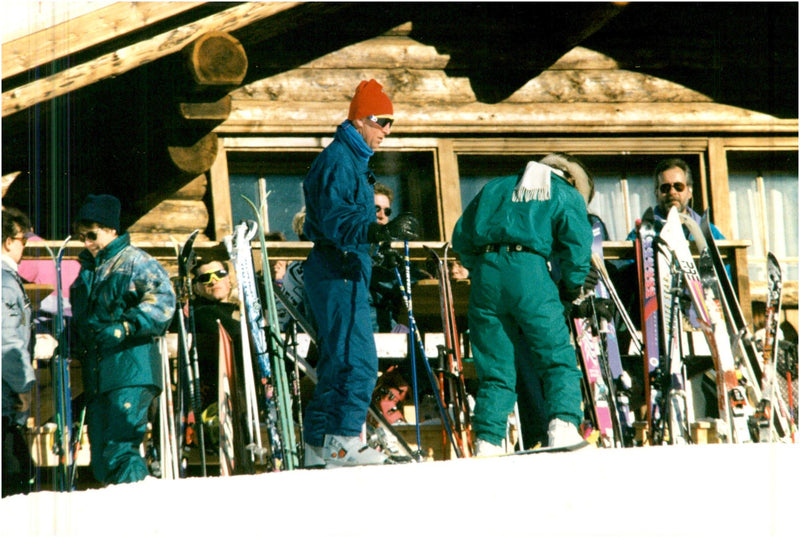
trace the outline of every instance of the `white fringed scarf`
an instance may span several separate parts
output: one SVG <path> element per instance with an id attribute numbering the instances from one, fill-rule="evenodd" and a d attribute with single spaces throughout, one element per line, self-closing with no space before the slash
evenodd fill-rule
<path id="1" fill-rule="evenodd" d="M 550 199 L 550 195 L 551 181 L 550 174 L 553 173 L 563 176 L 561 172 L 546 165 L 533 161 L 529 161 L 514 190 L 512 197 L 512 202 L 544 201 Z"/>

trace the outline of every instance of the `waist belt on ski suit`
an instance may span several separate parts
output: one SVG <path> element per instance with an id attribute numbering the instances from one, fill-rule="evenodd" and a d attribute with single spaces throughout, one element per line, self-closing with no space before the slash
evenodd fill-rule
<path id="1" fill-rule="evenodd" d="M 504 249 L 508 252 L 520 252 L 531 253 L 544 256 L 542 254 L 531 248 L 520 244 L 508 244 L 497 243 L 493 244 L 488 244 L 479 248 L 478 252 L 479 254 L 490 253 L 498 253 Z"/>

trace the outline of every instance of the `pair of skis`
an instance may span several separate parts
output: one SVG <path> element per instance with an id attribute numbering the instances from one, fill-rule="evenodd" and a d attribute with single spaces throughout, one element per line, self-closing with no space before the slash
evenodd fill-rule
<path id="1" fill-rule="evenodd" d="M 256 388 L 253 382 L 251 344 L 259 370 L 263 416 L 267 426 L 270 443 L 271 466 L 273 470 L 292 470 L 299 466 L 299 456 L 292 418 L 292 405 L 285 366 L 284 348 L 280 344 L 280 335 L 266 250 L 263 224 L 256 221 L 244 221 L 235 227 L 233 236 L 226 236 L 224 240 L 236 272 L 240 295 L 244 372 L 248 413 L 248 426 L 251 450 L 262 460 L 265 453 L 260 436 L 260 414 L 256 400 Z M 250 242 L 258 231 L 260 238 L 265 295 L 267 304 L 265 309 L 258 293 Z M 245 198 L 252 207 L 256 217 L 261 220 L 259 212 L 253 203 Z"/>
<path id="2" fill-rule="evenodd" d="M 79 430 L 73 435 L 72 428 L 72 397 L 69 365 L 70 361 L 68 354 L 69 344 L 67 340 L 62 291 L 62 262 L 65 249 L 72 236 L 67 236 L 55 255 L 47 245 L 44 245 L 54 263 L 56 272 L 56 289 L 57 307 L 55 327 L 55 337 L 58 343 L 55 353 L 50 361 L 51 373 L 54 383 L 55 413 L 56 431 L 52 449 L 58 461 L 55 471 L 55 483 L 58 491 L 70 491 L 74 489 L 74 483 L 76 475 L 76 458 L 82 432 L 82 426 L 85 409 L 82 413 L 82 417 Z M 77 443 L 72 440 L 74 435 Z"/>
<path id="3" fill-rule="evenodd" d="M 194 423 L 180 412 L 180 423 L 185 423 L 180 439 L 183 445 L 188 439 L 189 427 L 193 426 L 197 434 L 193 436 L 198 437 L 202 473 L 203 477 L 207 476 L 204 426 L 202 418 L 202 404 L 199 365 L 198 359 L 190 273 L 196 262 L 194 243 L 200 231 L 196 229 L 189 235 L 182 247 L 173 238 L 178 264 L 178 279 L 175 286 L 177 302 L 179 358 L 182 366 L 177 383 L 180 400 L 179 409 L 183 409 L 183 395 L 187 397 Z M 164 391 L 172 387 L 165 381 Z"/>
<path id="4" fill-rule="evenodd" d="M 440 308 L 442 320 L 444 339 L 444 346 L 440 348 L 440 383 L 442 388 L 440 395 L 442 403 L 448 408 L 453 420 L 454 435 L 460 451 L 463 455 L 468 457 L 474 454 L 469 403 L 464 379 L 460 337 L 457 329 L 452 290 L 449 273 L 448 257 L 449 243 L 445 243 L 441 255 L 428 246 L 424 246 L 436 265 L 440 294 Z"/>
<path id="5" fill-rule="evenodd" d="M 572 318 L 571 328 L 578 348 L 578 356 L 584 379 L 585 392 L 593 424 L 599 434 L 599 440 L 603 447 L 620 447 L 633 445 L 633 420 L 629 404 L 630 377 L 623 369 L 615 327 L 612 322 L 607 322 L 596 314 L 595 299 L 611 299 L 616 293 L 609 279 L 601 277 L 605 270 L 602 246 L 602 222 L 596 219 L 592 226 L 593 237 L 592 248 L 592 264 L 601 275 L 593 293 L 583 299 L 591 302 L 591 313 L 587 318 Z"/>

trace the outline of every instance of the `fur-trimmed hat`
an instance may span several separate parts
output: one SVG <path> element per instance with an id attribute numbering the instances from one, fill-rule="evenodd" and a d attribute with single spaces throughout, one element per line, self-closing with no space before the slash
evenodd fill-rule
<path id="1" fill-rule="evenodd" d="M 348 119 L 351 120 L 363 118 L 372 115 L 378 116 L 385 115 L 393 115 L 393 106 L 391 101 L 388 96 L 384 93 L 381 85 L 372 78 L 368 81 L 361 81 L 356 89 L 355 93 L 351 101 L 349 110 Z"/>
<path id="2" fill-rule="evenodd" d="M 556 153 L 551 153 L 542 158 L 539 162 L 564 173 L 565 179 L 573 185 L 580 193 L 588 206 L 593 198 L 595 190 L 593 178 L 582 162 L 575 157 L 564 153 L 558 152 Z"/>
<path id="3" fill-rule="evenodd" d="M 111 195 L 104 194 L 96 195 L 90 194 L 77 213 L 76 222 L 94 222 L 106 228 L 114 229 L 119 232 L 120 224 L 121 204 L 119 199 Z"/>

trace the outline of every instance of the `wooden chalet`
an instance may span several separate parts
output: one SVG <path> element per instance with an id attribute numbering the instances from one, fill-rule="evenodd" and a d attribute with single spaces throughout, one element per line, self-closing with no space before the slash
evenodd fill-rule
<path id="1" fill-rule="evenodd" d="M 605 244 L 607 257 L 628 255 L 632 244 L 623 240 L 645 208 L 653 204 L 652 169 L 661 157 L 682 156 L 695 169 L 694 209 L 709 212 L 728 240 L 723 243 L 748 318 L 764 297 L 766 251 L 776 251 L 790 280 L 785 287 L 785 320 L 797 328 L 798 11 L 796 3 L 578 3 L 100 2 L 60 2 L 65 12 L 42 17 L 43 2 L 17 8 L 14 19 L 4 16 L 2 52 L 2 168 L 5 204 L 20 207 L 32 216 L 37 232 L 55 245 L 68 234 L 71 217 L 89 193 L 111 193 L 123 200 L 123 221 L 135 242 L 172 267 L 172 236 L 181 241 L 192 229 L 201 228 L 200 250 L 217 248 L 237 220 L 250 217 L 240 201 L 242 193 L 254 198 L 268 191 L 269 226 L 286 234 L 288 242 L 267 244 L 273 258 L 302 259 L 311 244 L 299 242 L 288 224 L 302 205 L 300 183 L 308 166 L 345 117 L 352 92 L 361 79 L 377 78 L 392 98 L 397 118 L 391 135 L 373 159 L 376 175 L 396 190 L 395 207 L 418 214 L 424 226 L 423 240 L 413 247 L 417 258 L 425 257 L 421 245 L 446 242 L 462 208 L 488 178 L 514 172 L 526 161 L 554 150 L 578 154 L 596 174 L 598 195 L 590 207 L 608 224 L 612 240 Z M 75 256 L 82 246 L 75 241 L 66 254 Z M 32 242 L 27 255 L 45 254 Z"/>

